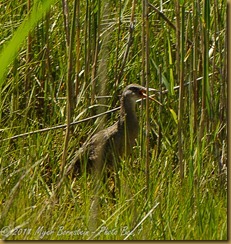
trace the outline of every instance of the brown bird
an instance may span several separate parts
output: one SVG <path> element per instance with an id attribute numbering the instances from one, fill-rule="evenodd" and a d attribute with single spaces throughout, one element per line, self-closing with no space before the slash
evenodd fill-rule
<path id="1" fill-rule="evenodd" d="M 120 113 L 118 121 L 111 126 L 96 133 L 89 141 L 85 142 L 81 148 L 77 152 L 71 162 L 70 167 L 74 166 L 74 174 L 78 174 L 84 172 L 85 169 L 88 172 L 101 173 L 104 167 L 107 166 L 115 165 L 119 158 L 124 155 L 128 155 L 130 154 L 135 143 L 136 138 L 138 137 L 139 127 L 138 121 L 135 109 L 137 100 L 143 98 L 147 97 L 146 91 L 148 90 L 144 87 L 136 84 L 129 84 L 124 90 L 121 97 L 120 102 Z M 148 98 L 152 99 L 151 97 Z"/>

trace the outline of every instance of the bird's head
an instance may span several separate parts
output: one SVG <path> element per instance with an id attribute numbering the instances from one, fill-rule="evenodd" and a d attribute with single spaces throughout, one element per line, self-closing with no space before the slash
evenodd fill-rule
<path id="1" fill-rule="evenodd" d="M 137 84 L 131 84 L 127 86 L 124 90 L 122 96 L 123 97 L 126 99 L 128 99 L 134 101 L 134 102 L 138 100 L 139 99 L 148 97 L 147 96 L 147 89 L 144 87 Z M 149 88 L 149 90 L 153 90 L 151 89 Z M 148 98 L 152 99 L 151 97 Z"/>
<path id="2" fill-rule="evenodd" d="M 150 99 L 155 101 L 155 99 L 154 99 L 147 94 L 148 93 L 146 88 L 142 86 L 135 84 L 129 84 L 124 90 L 121 97 L 120 102 L 121 106 L 120 111 L 120 117 L 123 118 L 126 114 L 128 121 L 130 118 L 130 121 L 137 121 L 137 120 L 135 112 L 136 101 L 138 101 L 144 98 L 150 98 Z M 156 89 L 149 88 L 148 91 L 153 91 Z"/>

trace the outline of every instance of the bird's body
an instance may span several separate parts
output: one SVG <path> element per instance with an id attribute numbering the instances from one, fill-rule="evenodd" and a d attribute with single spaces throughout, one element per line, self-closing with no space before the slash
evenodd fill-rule
<path id="1" fill-rule="evenodd" d="M 125 154 L 128 155 L 130 154 L 135 143 L 136 138 L 138 137 L 139 127 L 138 121 L 135 109 L 136 104 L 136 100 L 141 98 L 146 97 L 146 88 L 135 84 L 131 84 L 125 88 L 122 94 L 120 101 L 120 106 L 121 104 L 119 119 L 116 123 L 109 127 L 100 131 L 93 136 L 89 141 L 85 142 L 81 148 L 77 152 L 72 161 L 73 165 L 74 163 L 75 172 L 80 173 L 86 170 L 92 172 L 101 172 L 105 165 L 112 165 L 116 163 L 116 161 Z"/>

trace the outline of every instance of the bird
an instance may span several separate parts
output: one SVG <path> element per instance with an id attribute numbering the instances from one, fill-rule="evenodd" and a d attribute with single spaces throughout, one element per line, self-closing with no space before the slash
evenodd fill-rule
<path id="1" fill-rule="evenodd" d="M 101 174 L 107 166 L 111 167 L 116 165 L 119 159 L 125 155 L 131 154 L 133 147 L 138 136 L 139 130 L 139 126 L 138 119 L 136 113 L 136 100 L 148 97 L 147 96 L 147 89 L 141 85 L 135 84 L 131 84 L 126 86 L 122 93 L 120 100 L 120 109 L 118 121 L 116 121 L 113 125 L 98 132 L 85 142 L 79 150 L 75 154 L 75 155 L 71 161 L 68 171 L 68 173 L 73 166 L 74 175 L 83 173 L 85 171 L 89 173 Z M 155 89 L 149 88 L 150 91 Z M 150 99 L 154 100 L 151 96 Z"/>

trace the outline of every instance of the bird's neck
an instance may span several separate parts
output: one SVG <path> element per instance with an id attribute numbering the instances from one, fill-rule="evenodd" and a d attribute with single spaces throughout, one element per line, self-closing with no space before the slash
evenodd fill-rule
<path id="1" fill-rule="evenodd" d="M 121 100 L 120 118 L 120 123 L 126 123 L 127 127 L 132 129 L 133 128 L 138 127 L 138 123 L 135 106 L 136 106 L 136 102 L 130 99 L 127 99 L 123 97 Z"/>
<path id="2" fill-rule="evenodd" d="M 120 116 L 117 126 L 118 124 L 118 130 L 120 133 L 121 140 L 124 145 L 125 149 L 125 154 L 129 154 L 131 152 L 132 148 L 133 147 L 138 136 L 139 127 L 138 120 L 136 114 L 135 107 L 136 105 L 134 100 L 129 100 L 123 97 L 122 96 L 121 103 Z"/>

